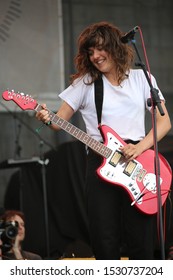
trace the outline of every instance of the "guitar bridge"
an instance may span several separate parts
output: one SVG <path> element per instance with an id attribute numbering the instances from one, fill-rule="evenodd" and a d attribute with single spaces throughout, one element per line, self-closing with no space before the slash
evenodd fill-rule
<path id="1" fill-rule="evenodd" d="M 144 169 L 143 168 L 139 174 L 138 173 L 137 180 L 140 182 L 142 182 L 143 179 L 147 172 L 148 171 Z"/>

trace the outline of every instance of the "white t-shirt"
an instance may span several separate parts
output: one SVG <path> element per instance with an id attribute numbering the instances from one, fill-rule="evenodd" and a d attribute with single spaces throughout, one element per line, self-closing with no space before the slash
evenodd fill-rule
<path id="1" fill-rule="evenodd" d="M 150 98 L 150 88 L 143 72 L 141 69 L 132 69 L 129 74 L 129 77 L 122 82 L 121 86 L 113 86 L 104 75 L 102 76 L 103 80 L 103 103 L 101 123 L 110 127 L 124 140 L 129 139 L 136 141 L 145 137 L 145 112 L 146 108 L 150 110 L 150 107 L 147 106 L 147 99 Z M 86 126 L 86 132 L 93 138 L 101 142 L 102 138 L 98 129 L 98 123 L 96 109 L 95 105 L 94 84 L 88 85 L 84 83 L 90 77 L 86 75 L 85 77 L 76 81 L 60 94 L 60 98 L 69 104 L 73 109 L 75 111 L 79 110 L 81 113 Z M 162 94 L 158 88 L 155 78 L 152 75 L 152 83 L 153 87 L 159 90 L 159 98 L 164 99 Z"/>

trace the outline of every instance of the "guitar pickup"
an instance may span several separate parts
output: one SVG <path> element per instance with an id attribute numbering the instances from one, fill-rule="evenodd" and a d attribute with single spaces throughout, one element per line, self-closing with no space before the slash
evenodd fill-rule
<path id="1" fill-rule="evenodd" d="M 123 156 L 122 152 L 121 152 L 117 150 L 117 152 L 116 150 L 109 162 L 109 164 L 110 164 L 115 167 L 117 166 L 117 165 L 121 160 Z"/>
<path id="2" fill-rule="evenodd" d="M 123 172 L 125 174 L 130 177 L 135 169 L 137 165 L 138 164 L 134 161 L 129 161 L 131 162 L 128 162 Z"/>

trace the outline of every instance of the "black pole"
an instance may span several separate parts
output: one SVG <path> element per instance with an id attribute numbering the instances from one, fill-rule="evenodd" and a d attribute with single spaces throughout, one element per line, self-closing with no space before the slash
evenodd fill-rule
<path id="1" fill-rule="evenodd" d="M 151 98 L 148 99 L 148 106 L 152 106 L 153 116 L 153 128 L 154 148 L 155 153 L 154 164 L 156 180 L 157 196 L 158 210 L 159 228 L 160 240 L 161 252 L 161 256 L 164 261 L 165 258 L 164 237 L 163 230 L 163 226 L 162 205 L 161 198 L 160 177 L 160 165 L 158 151 L 157 135 L 156 118 L 156 107 L 157 107 L 162 117 L 164 114 L 161 104 L 161 101 L 158 95 L 158 89 L 157 89 L 153 87 L 149 76 L 144 64 L 141 59 L 140 55 L 136 46 L 134 38 L 132 38 L 131 42 L 136 52 L 139 62 L 134 65 L 139 66 L 142 68 L 142 69 L 148 82 L 150 89 L 151 94 Z"/>
<path id="2" fill-rule="evenodd" d="M 50 256 L 50 246 L 49 231 L 49 227 L 48 210 L 47 193 L 46 176 L 46 166 L 49 162 L 49 160 L 44 158 L 44 153 L 43 155 L 42 149 L 44 142 L 42 141 L 40 141 L 40 158 L 41 160 L 39 162 L 41 165 L 42 185 L 43 193 L 43 197 L 44 215 L 45 224 L 46 242 L 46 246 L 47 258 L 51 257 Z"/>

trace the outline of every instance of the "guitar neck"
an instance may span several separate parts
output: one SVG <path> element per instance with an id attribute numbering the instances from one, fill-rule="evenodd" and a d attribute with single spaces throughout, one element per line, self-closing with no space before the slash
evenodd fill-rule
<path id="1" fill-rule="evenodd" d="M 58 116 L 54 113 L 48 109 L 50 120 L 57 125 L 62 129 L 80 141 L 85 144 L 93 150 L 99 154 L 103 157 L 108 158 L 110 155 L 112 151 L 111 149 L 107 147 L 103 144 L 89 136 L 89 135 L 80 129 L 76 127 L 72 124 Z M 42 106 L 39 104 L 36 105 L 35 111 L 40 112 L 38 111 L 42 110 Z"/>

